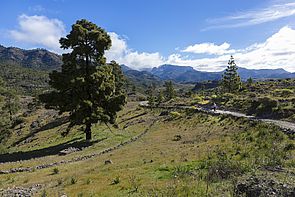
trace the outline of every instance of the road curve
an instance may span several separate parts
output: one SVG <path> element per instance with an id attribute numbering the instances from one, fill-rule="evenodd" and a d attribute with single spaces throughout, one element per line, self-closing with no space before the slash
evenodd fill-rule
<path id="1" fill-rule="evenodd" d="M 223 114 L 230 115 L 236 117 L 242 117 L 250 119 L 260 120 L 260 121 L 276 125 L 284 129 L 292 131 L 291 134 L 294 134 L 295 132 L 295 123 L 290 122 L 281 120 L 268 119 L 260 118 L 253 116 L 248 115 L 238 112 L 229 111 L 225 110 L 217 110 L 215 111 L 210 109 L 204 108 L 196 108 L 197 111 L 204 112 L 214 114 L 218 114 L 222 115 Z M 154 108 L 158 108 L 173 109 L 171 108 L 180 109 L 187 109 L 193 107 L 191 106 L 158 106 Z M 148 103 L 148 101 L 142 101 L 138 104 L 142 107 L 150 107 Z"/>

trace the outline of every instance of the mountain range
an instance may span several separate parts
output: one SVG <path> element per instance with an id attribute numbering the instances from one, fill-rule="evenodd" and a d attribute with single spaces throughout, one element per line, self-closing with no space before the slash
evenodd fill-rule
<path id="1" fill-rule="evenodd" d="M 128 65 L 121 65 L 122 69 L 125 74 L 133 83 L 138 84 L 145 86 L 149 85 L 153 83 L 159 84 L 166 80 L 170 80 L 181 83 L 193 83 L 202 81 L 207 80 L 217 80 L 221 79 L 223 71 L 221 72 L 204 72 L 195 70 L 192 66 L 184 66 L 165 64 L 158 67 L 155 67 L 151 69 L 146 69 L 141 71 L 130 68 Z M 26 50 L 14 47 L 5 47 L 0 44 L 0 63 L 20 66 L 26 68 L 48 71 L 61 68 L 62 63 L 61 56 L 44 49 L 38 49 Z M 295 73 L 290 73 L 283 69 L 251 69 L 243 68 L 239 67 L 238 72 L 242 79 L 245 80 L 251 77 L 255 79 L 268 79 L 291 78 L 295 78 Z"/>
<path id="2" fill-rule="evenodd" d="M 0 46 L 0 63 L 10 64 L 14 65 L 18 65 L 23 67 L 36 69 L 43 70 L 52 70 L 60 68 L 60 67 L 62 63 L 61 56 L 44 49 L 38 49 L 26 50 L 15 47 L 5 47 L 1 45 Z"/>
<path id="3" fill-rule="evenodd" d="M 163 80 L 173 80 L 177 82 L 183 83 L 194 82 L 198 82 L 206 80 L 220 80 L 224 71 L 218 72 L 204 72 L 195 70 L 192 66 L 182 66 L 165 64 L 154 68 L 150 70 L 150 73 L 161 78 Z M 238 72 L 242 80 L 246 80 L 250 77 L 254 79 L 270 79 L 291 78 L 295 78 L 295 74 L 287 71 L 281 68 L 279 69 L 250 69 L 238 67 Z"/>

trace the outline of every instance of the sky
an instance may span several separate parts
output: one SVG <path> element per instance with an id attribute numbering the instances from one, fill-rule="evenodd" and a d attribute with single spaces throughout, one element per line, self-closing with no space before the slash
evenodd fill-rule
<path id="1" fill-rule="evenodd" d="M 0 5 L 0 44 L 7 47 L 12 46 L 28 49 L 39 48 L 44 48 L 60 54 L 64 53 L 59 44 L 59 39 L 67 35 L 71 29 L 71 25 L 80 19 L 86 19 L 105 29 L 112 38 L 112 47 L 106 54 L 108 61 L 114 60 L 135 69 L 140 69 L 156 67 L 163 64 L 171 64 L 183 66 L 192 66 L 197 70 L 210 72 L 224 70 L 231 55 L 233 55 L 238 66 L 253 69 L 270 68 L 268 69 L 282 68 L 291 72 L 295 72 L 295 0 L 208 0 L 204 1 L 189 0 L 76 0 L 1 0 Z"/>

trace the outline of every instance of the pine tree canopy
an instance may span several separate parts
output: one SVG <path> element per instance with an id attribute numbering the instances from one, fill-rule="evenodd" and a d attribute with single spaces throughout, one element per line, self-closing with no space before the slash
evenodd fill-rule
<path id="1" fill-rule="evenodd" d="M 237 71 L 238 69 L 238 68 L 235 63 L 233 56 L 231 56 L 230 61 L 229 59 L 228 65 L 223 75 L 222 82 L 223 89 L 227 92 L 233 93 L 239 90 L 241 86 L 241 80 L 239 75 Z"/>
<path id="2" fill-rule="evenodd" d="M 174 98 L 175 98 L 176 94 L 175 89 L 174 89 L 172 81 L 166 81 L 164 85 L 165 87 L 165 94 L 168 101 Z"/>
<path id="3" fill-rule="evenodd" d="M 111 47 L 111 41 L 110 37 L 105 30 L 86 20 L 82 19 L 77 21 L 72 27 L 71 31 L 66 37 L 60 39 L 61 48 L 71 51 L 62 55 L 63 64 L 61 71 L 54 71 L 49 75 L 50 79 L 49 83 L 54 90 L 40 95 L 40 100 L 45 103 L 46 108 L 58 109 L 60 113 L 66 112 L 70 112 L 70 122 L 69 129 L 75 125 L 86 125 L 85 131 L 87 140 L 91 139 L 91 126 L 95 123 L 115 123 L 116 113 L 121 110 L 126 101 L 125 92 L 123 88 L 125 79 L 120 67 L 114 60 L 107 64 L 103 53 Z"/>

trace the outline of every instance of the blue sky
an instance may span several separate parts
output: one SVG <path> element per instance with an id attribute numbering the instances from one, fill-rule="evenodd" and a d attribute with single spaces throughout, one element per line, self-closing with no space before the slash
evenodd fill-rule
<path id="1" fill-rule="evenodd" d="M 29 49 L 38 47 L 61 53 L 59 48 L 58 39 L 69 32 L 72 24 L 77 20 L 83 18 L 87 19 L 106 29 L 111 35 L 113 42 L 113 48 L 106 54 L 109 60 L 114 59 L 119 62 L 138 69 L 157 66 L 166 63 L 191 66 L 198 70 L 217 71 L 224 69 L 230 55 L 234 55 L 239 66 L 250 68 L 283 68 L 289 71 L 295 72 L 295 3 L 291 0 L 210 0 L 203 1 L 189 0 L 141 0 L 83 0 L 2 0 L 0 4 L 0 44 L 7 46 L 15 46 Z"/>

